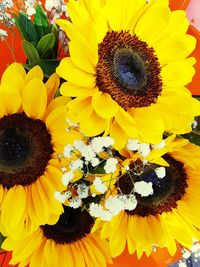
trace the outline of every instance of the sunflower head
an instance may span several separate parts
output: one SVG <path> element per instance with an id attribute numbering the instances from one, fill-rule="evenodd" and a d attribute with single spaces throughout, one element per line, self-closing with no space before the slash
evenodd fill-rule
<path id="1" fill-rule="evenodd" d="M 61 85 L 61 93 L 66 96 L 76 97 L 68 105 L 70 119 L 79 122 L 81 130 L 86 136 L 94 136 L 103 133 L 108 134 L 116 140 L 115 145 L 117 149 L 122 148 L 127 142 L 128 138 L 136 138 L 143 142 L 150 143 L 158 143 L 162 140 L 162 136 L 165 131 L 179 134 L 189 132 L 194 116 L 200 114 L 200 105 L 198 101 L 192 98 L 185 86 L 190 83 L 195 72 L 193 67 L 196 59 L 189 57 L 195 47 L 196 41 L 194 37 L 187 34 L 189 24 L 184 11 L 170 11 L 167 1 L 146 0 L 122 1 L 107 0 L 103 1 L 83 1 L 79 2 L 72 0 L 67 4 L 71 21 L 61 20 L 56 21 L 66 32 L 70 40 L 69 45 L 70 57 L 63 59 L 57 69 L 57 73 L 68 82 Z"/>
<path id="2" fill-rule="evenodd" d="M 95 266 L 100 267 L 112 262 L 108 245 L 106 241 L 99 239 L 96 233 L 91 234 L 90 231 L 93 224 L 93 220 L 89 213 L 80 209 L 75 209 L 67 207 L 64 207 L 64 211 L 55 225 L 44 225 L 31 234 L 27 235 L 22 234 L 22 235 L 16 242 L 10 236 L 4 241 L 3 248 L 7 250 L 12 250 L 14 254 L 9 264 L 25 263 L 34 266 L 48 267 L 51 266 L 63 266 L 66 262 L 70 266 L 78 266 L 82 267 L 91 266 Z M 30 243 L 30 247 L 26 245 Z"/>
<path id="3" fill-rule="evenodd" d="M 69 101 L 69 97 L 59 97 L 54 100 L 54 96 L 59 86 L 59 79 L 57 74 L 53 74 L 46 83 L 43 83 L 43 73 L 39 66 L 35 67 L 27 73 L 20 64 L 14 63 L 7 68 L 3 74 L 0 86 L 0 178 L 1 203 L 0 205 L 1 215 L 1 229 L 6 235 L 11 234 L 15 235 L 19 234 L 24 227 L 28 230 L 33 231 L 39 225 L 46 223 L 55 223 L 63 209 L 61 204 L 56 201 L 53 197 L 54 191 L 63 188 L 60 179 L 62 175 L 57 155 L 62 148 L 67 126 L 65 104 Z"/>
<path id="4" fill-rule="evenodd" d="M 174 136 L 170 136 L 157 146 L 152 145 L 148 153 L 144 157 L 144 146 L 141 152 L 141 143 L 136 146 L 136 142 L 129 142 L 128 146 L 130 150 L 121 151 L 125 161 L 121 165 L 121 171 L 116 179 L 115 183 L 103 202 L 102 206 L 115 216 L 108 222 L 98 218 L 93 229 L 100 228 L 102 237 L 109 239 L 109 243 L 111 248 L 111 252 L 114 257 L 121 254 L 127 243 L 130 255 L 136 251 L 139 258 L 145 252 L 148 257 L 152 252 L 152 247 L 167 247 L 171 255 L 176 252 L 176 244 L 178 243 L 190 249 L 194 238 L 199 240 L 200 236 L 197 229 L 200 227 L 199 210 L 196 205 L 199 196 L 198 192 L 199 184 L 199 168 L 200 164 L 199 155 L 200 151 L 199 147 L 183 139 L 174 139 Z M 94 213 L 94 206 L 91 211 Z M 95 217 L 101 217 L 100 215 Z"/>

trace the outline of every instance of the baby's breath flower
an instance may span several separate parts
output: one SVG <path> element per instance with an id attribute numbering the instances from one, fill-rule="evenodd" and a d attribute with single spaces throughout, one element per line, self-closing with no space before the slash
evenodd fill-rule
<path id="1" fill-rule="evenodd" d="M 134 188 L 135 192 L 139 194 L 143 197 L 146 197 L 153 194 L 153 189 L 152 185 L 153 186 L 152 182 L 139 181 L 134 183 Z"/>
<path id="2" fill-rule="evenodd" d="M 107 188 L 105 184 L 99 177 L 95 177 L 95 179 L 93 183 L 94 186 L 97 191 L 103 194 L 104 193 L 106 192 Z"/>
<path id="3" fill-rule="evenodd" d="M 166 171 L 165 167 L 159 167 L 155 169 L 155 172 L 158 178 L 162 179 L 163 178 L 166 176 Z"/>
<path id="4" fill-rule="evenodd" d="M 116 170 L 116 166 L 118 162 L 119 161 L 115 158 L 109 158 L 109 160 L 108 158 L 104 167 L 105 172 L 108 173 L 114 173 Z"/>

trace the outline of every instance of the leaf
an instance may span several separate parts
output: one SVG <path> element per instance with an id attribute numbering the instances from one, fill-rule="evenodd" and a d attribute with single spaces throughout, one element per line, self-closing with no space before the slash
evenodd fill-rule
<path id="1" fill-rule="evenodd" d="M 34 63 L 39 61 L 40 59 L 39 55 L 37 51 L 37 50 L 32 43 L 28 42 L 25 39 L 22 44 L 23 46 L 24 51 L 30 63 Z"/>
<path id="2" fill-rule="evenodd" d="M 24 64 L 24 67 L 29 70 L 35 66 L 38 65 L 41 67 L 44 73 L 44 76 L 47 78 L 49 78 L 55 71 L 60 62 L 60 61 L 55 60 L 51 59 L 53 60 L 41 60 L 35 63 L 31 64 Z"/>
<path id="3" fill-rule="evenodd" d="M 200 146 L 200 135 L 193 132 L 190 133 L 182 135 L 183 137 L 187 139 L 192 143 L 196 144 L 196 145 Z"/>
<path id="4" fill-rule="evenodd" d="M 39 37 L 40 38 L 41 38 L 47 34 L 51 33 L 52 31 L 52 27 L 53 27 L 48 21 L 45 13 L 43 9 L 40 5 L 37 5 L 35 9 L 36 11 L 35 15 L 34 16 L 34 24 Z"/>
<path id="5" fill-rule="evenodd" d="M 17 27 L 21 34 L 25 40 L 36 45 L 38 44 L 39 38 L 35 28 L 31 20 L 27 18 L 27 17 L 24 13 L 20 12 L 19 15 L 19 16 L 14 15 L 14 19 Z"/>
<path id="6" fill-rule="evenodd" d="M 51 34 L 48 34 L 42 37 L 38 43 L 37 48 L 38 51 L 40 55 L 44 54 L 46 51 L 50 50 L 54 47 L 55 41 L 55 37 L 53 33 L 49 33 Z"/>
<path id="7" fill-rule="evenodd" d="M 2 244 L 6 237 L 4 237 L 0 232 L 0 249 L 2 245 Z"/>

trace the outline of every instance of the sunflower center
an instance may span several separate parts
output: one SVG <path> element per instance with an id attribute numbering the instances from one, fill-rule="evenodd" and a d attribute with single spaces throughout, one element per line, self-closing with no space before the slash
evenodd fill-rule
<path id="1" fill-rule="evenodd" d="M 153 189 L 153 194 L 146 197 L 143 197 L 137 193 L 135 193 L 138 203 L 137 207 L 132 211 L 125 211 L 130 215 L 136 215 L 144 217 L 150 215 L 154 216 L 158 214 L 162 214 L 164 212 L 168 212 L 177 207 L 177 201 L 181 200 L 184 194 L 187 187 L 187 176 L 184 167 L 183 163 L 176 160 L 170 155 L 165 155 L 164 158 L 169 164 L 169 167 L 165 167 L 166 171 L 166 174 L 164 178 L 159 178 L 154 170 L 159 166 L 155 164 L 147 165 L 143 169 L 141 175 L 141 166 L 136 166 L 137 162 L 132 164 L 132 168 L 134 171 L 128 174 L 123 175 L 119 180 L 119 187 L 122 193 L 129 194 L 134 191 L 134 183 L 140 181 L 151 182 Z M 137 174 L 137 170 L 139 174 Z"/>
<path id="2" fill-rule="evenodd" d="M 153 49 L 149 47 L 146 43 L 138 39 L 138 37 L 127 32 L 108 32 L 98 49 L 99 55 L 99 59 L 96 68 L 96 83 L 100 91 L 110 94 L 113 99 L 123 108 L 126 110 L 133 107 L 145 107 L 149 106 L 153 103 L 155 103 L 162 90 L 162 81 L 160 75 L 160 65 Z"/>
<path id="3" fill-rule="evenodd" d="M 36 119 L 32 119 L 28 117 L 23 113 L 19 114 L 14 114 L 5 116 L 0 119 L 0 182 L 4 187 L 8 189 L 16 185 L 20 185 L 25 186 L 30 184 L 37 180 L 37 178 L 43 174 L 50 159 L 53 152 L 53 148 L 51 142 L 51 137 L 44 123 L 40 120 Z"/>
<path id="4" fill-rule="evenodd" d="M 55 225 L 47 225 L 41 226 L 42 231 L 45 238 L 53 240 L 55 243 L 60 244 L 69 244 L 80 240 L 86 236 L 88 234 L 89 234 L 94 222 L 92 218 L 89 214 L 89 213 L 85 211 L 81 211 L 81 208 L 75 209 L 65 206 L 64 207 L 64 212 L 60 217 L 58 221 Z"/>

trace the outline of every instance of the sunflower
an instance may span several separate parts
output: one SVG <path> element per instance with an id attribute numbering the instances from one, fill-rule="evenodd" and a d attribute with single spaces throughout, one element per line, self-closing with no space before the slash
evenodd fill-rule
<path id="1" fill-rule="evenodd" d="M 62 205 L 55 200 L 53 196 L 55 191 L 64 189 L 60 181 L 62 174 L 57 155 L 63 148 L 63 142 L 67 141 L 66 130 L 66 110 L 65 105 L 69 98 L 67 97 L 59 97 L 53 100 L 56 91 L 59 85 L 59 79 L 57 74 L 53 74 L 45 84 L 42 82 L 43 78 L 43 72 L 39 67 L 35 67 L 26 74 L 25 70 L 20 64 L 14 63 L 7 68 L 2 76 L 0 88 L 0 214 L 1 230 L 5 235 L 10 234 L 17 235 L 25 228 L 30 231 L 34 230 L 40 225 L 47 223 L 51 224 L 56 222 L 63 210 Z"/>
<path id="2" fill-rule="evenodd" d="M 190 248 L 193 243 L 194 238 L 200 240 L 200 235 L 197 228 L 200 228 L 200 211 L 198 205 L 200 198 L 199 194 L 200 182 L 200 147 L 190 143 L 183 139 L 179 139 L 173 140 L 171 136 L 166 142 L 166 147 L 160 149 L 156 148 L 152 150 L 148 157 L 148 163 L 142 164 L 142 157 L 137 159 L 133 158 L 131 163 L 131 156 L 125 160 L 130 160 L 129 170 L 121 175 L 118 181 L 115 185 L 117 191 L 120 192 L 126 196 L 135 191 L 135 196 L 137 200 L 137 206 L 133 209 L 126 209 L 122 211 L 117 215 L 107 222 L 97 219 L 94 230 L 101 229 L 101 238 L 109 238 L 109 242 L 111 250 L 111 255 L 115 257 L 121 254 L 127 245 L 130 254 L 136 252 L 139 259 L 145 252 L 148 257 L 154 248 L 158 247 L 162 248 L 166 247 L 171 255 L 175 254 L 177 242 L 185 247 Z M 141 183 L 151 184 L 153 188 L 153 193 L 145 195 L 145 187 L 141 188 L 140 193 L 135 186 L 138 181 Z M 165 167 L 159 165 L 163 163 Z"/>
<path id="3" fill-rule="evenodd" d="M 55 225 L 46 225 L 42 226 L 29 236 L 23 235 L 18 240 L 14 240 L 9 237 L 4 241 L 3 246 L 4 249 L 9 251 L 13 250 L 12 259 L 10 264 L 16 264 L 20 262 L 19 267 L 23 267 L 30 263 L 30 266 L 35 267 L 39 266 L 41 267 L 60 266 L 64 266 L 65 264 L 70 267 L 76 266 L 81 267 L 91 266 L 106 267 L 106 262 L 112 263 L 109 253 L 109 250 L 107 242 L 99 239 L 95 233 L 90 234 L 90 231 L 93 224 L 93 220 L 89 213 L 80 209 L 74 209 L 64 206 L 64 212 L 60 217 L 58 221 Z"/>
<path id="4" fill-rule="evenodd" d="M 64 20 L 56 21 L 66 32 L 70 39 L 69 45 L 70 57 L 63 59 L 57 69 L 57 73 L 67 81 L 61 85 L 61 93 L 66 96 L 76 97 L 68 105 L 70 120 L 80 122 L 80 130 L 87 136 L 94 136 L 103 133 L 108 134 L 116 140 L 115 147 L 119 149 L 123 147 L 127 141 L 128 137 L 137 138 L 146 143 L 159 143 L 162 138 L 163 132 L 167 131 L 179 134 L 189 132 L 191 128 L 191 123 L 195 115 L 200 114 L 200 103 L 191 97 L 191 93 L 184 87 L 191 82 L 194 72 L 195 58 L 188 57 L 195 48 L 196 41 L 193 36 L 186 34 L 189 25 L 184 11 L 170 11 L 167 0 L 152 0 L 148 2 L 144 0 L 134 1 L 127 0 L 81 1 L 70 0 L 68 6 L 71 22 Z"/>

